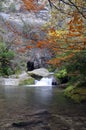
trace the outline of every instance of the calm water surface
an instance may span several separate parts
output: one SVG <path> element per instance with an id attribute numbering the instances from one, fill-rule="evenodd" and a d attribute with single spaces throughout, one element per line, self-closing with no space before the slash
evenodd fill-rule
<path id="1" fill-rule="evenodd" d="M 0 130 L 18 130 L 22 129 L 26 130 L 86 130 L 86 104 L 78 104 L 74 103 L 70 100 L 64 97 L 63 92 L 64 91 L 58 88 L 46 87 L 33 87 L 17 86 L 19 87 L 11 86 L 0 86 Z M 42 111 L 46 111 L 45 110 L 51 113 L 51 119 L 46 121 L 47 122 L 47 126 L 45 127 L 41 124 L 37 126 L 32 126 L 28 127 L 18 128 L 11 127 L 12 123 L 22 121 L 29 121 L 30 119 L 30 118 L 34 119 L 37 118 L 36 121 L 38 118 L 39 117 L 30 117 L 29 115 L 32 114 Z M 39 119 L 40 117 L 43 121 L 44 120 L 48 118 L 46 117 L 43 118 L 43 115 L 40 115 Z"/>

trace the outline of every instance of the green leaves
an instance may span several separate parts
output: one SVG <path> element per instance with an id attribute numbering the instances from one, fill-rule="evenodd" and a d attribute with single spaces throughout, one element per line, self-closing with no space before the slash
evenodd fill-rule
<path id="1" fill-rule="evenodd" d="M 0 42 L 0 59 L 3 58 L 5 58 L 10 59 L 14 57 L 14 52 L 13 51 L 8 49 L 5 44 Z"/>
<path id="2" fill-rule="evenodd" d="M 62 78 L 66 76 L 67 76 L 67 72 L 66 69 L 63 69 L 61 70 L 57 73 L 54 75 L 58 78 Z"/>
<path id="3" fill-rule="evenodd" d="M 14 52 L 11 50 L 9 50 L 5 44 L 6 43 L 0 42 L 0 75 L 3 76 L 12 74 L 13 72 L 11 65 L 11 60 L 12 60 L 14 56 Z"/>

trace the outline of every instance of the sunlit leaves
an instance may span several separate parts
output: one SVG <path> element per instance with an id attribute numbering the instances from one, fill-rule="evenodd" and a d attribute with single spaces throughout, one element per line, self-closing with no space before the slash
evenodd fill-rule
<path id="1" fill-rule="evenodd" d="M 50 36 L 57 37 L 61 38 L 61 37 L 67 33 L 65 30 L 50 30 L 49 33 Z"/>

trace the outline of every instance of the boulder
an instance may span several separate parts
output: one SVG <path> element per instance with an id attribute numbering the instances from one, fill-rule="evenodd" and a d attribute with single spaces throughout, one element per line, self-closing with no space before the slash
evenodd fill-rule
<path id="1" fill-rule="evenodd" d="M 28 71 L 28 74 L 32 76 L 32 77 L 34 76 L 37 77 L 35 76 L 42 78 L 42 77 L 46 77 L 50 75 L 49 71 L 47 69 L 43 68 L 38 68 L 40 69 L 36 69 L 32 71 Z"/>
<path id="2" fill-rule="evenodd" d="M 58 85 L 58 83 L 55 77 L 53 77 L 52 81 L 52 85 Z"/>

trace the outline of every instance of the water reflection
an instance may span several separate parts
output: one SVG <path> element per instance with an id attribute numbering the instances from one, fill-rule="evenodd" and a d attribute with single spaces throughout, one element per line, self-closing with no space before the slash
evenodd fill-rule
<path id="1" fill-rule="evenodd" d="M 32 112 L 42 109 L 46 109 L 51 112 L 54 113 L 58 113 L 62 115 L 69 115 L 73 114 L 76 115 L 80 115 L 80 114 L 85 116 L 86 110 L 86 105 L 80 104 L 79 105 L 77 104 L 72 103 L 71 101 L 66 99 L 63 95 L 62 90 L 61 91 L 57 88 L 53 88 L 48 86 L 49 87 L 31 87 L 19 86 L 15 87 L 11 86 L 6 87 L 4 86 L 0 86 L 0 121 L 11 119 L 14 120 L 16 117 L 17 119 Z"/>
<path id="2" fill-rule="evenodd" d="M 4 86 L 0 87 L 0 98 L 4 98 L 3 99 L 6 103 L 8 105 L 15 106 L 16 103 L 18 106 L 20 105 L 24 106 L 22 105 L 29 106 L 27 105 L 32 106 L 32 104 L 35 106 L 39 105 L 37 106 L 44 105 L 45 103 L 46 107 L 50 102 L 52 98 L 52 88 L 51 86 L 45 87 L 46 86 L 42 87 L 25 87 L 21 86 L 23 87 L 19 86 L 21 87 L 9 86 Z"/>
<path id="3" fill-rule="evenodd" d="M 49 104 L 52 98 L 52 86 L 43 86 L 39 87 L 36 87 L 35 90 L 34 95 L 35 93 L 35 98 L 37 101 L 38 102 L 43 104 L 47 104 L 45 105 Z"/>

